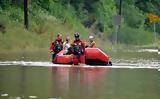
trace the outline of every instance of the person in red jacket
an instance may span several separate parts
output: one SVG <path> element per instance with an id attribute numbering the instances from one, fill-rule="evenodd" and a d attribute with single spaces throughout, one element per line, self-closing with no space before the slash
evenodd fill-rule
<path id="1" fill-rule="evenodd" d="M 73 43 L 72 44 L 73 49 L 73 53 L 76 57 L 77 56 L 78 59 L 81 64 L 85 64 L 85 53 L 84 55 L 85 49 L 85 43 L 82 41 L 81 41 L 79 37 L 80 37 L 79 33 L 77 31 L 74 35 L 75 39 Z"/>
<path id="2" fill-rule="evenodd" d="M 62 35 L 59 33 L 56 38 L 56 40 L 51 43 L 50 47 L 50 51 L 52 55 L 52 59 L 54 60 L 54 59 L 57 54 L 57 53 L 61 51 L 63 47 L 63 44 Z"/>

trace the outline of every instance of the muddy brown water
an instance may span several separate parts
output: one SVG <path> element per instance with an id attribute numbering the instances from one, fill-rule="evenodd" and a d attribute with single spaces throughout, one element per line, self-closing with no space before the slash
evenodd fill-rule
<path id="1" fill-rule="evenodd" d="M 0 99 L 59 99 L 160 99 L 160 72 L 158 68 L 159 62 L 159 57 L 154 53 L 130 53 L 125 55 L 121 53 L 119 57 L 112 53 L 108 53 L 113 56 L 111 59 L 116 68 L 98 67 L 92 67 L 86 66 L 88 67 L 61 66 L 55 65 L 57 66 L 47 65 L 52 63 L 49 62 L 48 54 L 42 54 L 44 53 L 39 54 L 33 53 L 25 53 L 25 55 L 15 53 L 13 54 L 0 54 L 0 95 Z M 126 68 L 118 68 L 118 66 L 122 66 L 127 63 Z M 25 61 L 32 61 L 32 62 L 24 65 Z M 22 62 L 16 65 L 13 61 Z M 133 68 L 137 66 L 144 68 Z M 40 64 L 34 61 L 41 61 Z M 5 61 L 6 63 L 1 64 Z M 146 67 L 152 67 L 150 68 L 145 68 Z M 47 61 L 46 63 L 43 61 Z M 128 68 L 132 66 L 132 68 Z M 43 56 L 44 57 L 38 57 Z"/>

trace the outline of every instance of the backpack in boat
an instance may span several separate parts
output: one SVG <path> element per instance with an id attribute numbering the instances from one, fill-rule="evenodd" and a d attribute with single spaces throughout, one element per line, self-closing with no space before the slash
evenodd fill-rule
<path id="1" fill-rule="evenodd" d="M 78 45 L 75 45 L 73 48 L 74 52 L 72 53 L 75 55 L 80 55 L 84 54 L 84 50 L 83 50 L 82 46 Z"/>
<path id="2" fill-rule="evenodd" d="M 58 43 L 57 41 L 56 44 L 54 48 L 54 52 L 57 53 L 61 51 L 63 47 L 63 45 Z"/>

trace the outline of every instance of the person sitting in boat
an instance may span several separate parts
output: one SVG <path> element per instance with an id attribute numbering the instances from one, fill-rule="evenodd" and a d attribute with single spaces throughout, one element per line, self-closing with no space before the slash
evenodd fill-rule
<path id="1" fill-rule="evenodd" d="M 96 47 L 95 44 L 96 44 L 94 40 L 94 36 L 89 36 L 89 46 L 87 47 L 91 48 L 95 48 Z"/>
<path id="2" fill-rule="evenodd" d="M 58 52 L 60 52 L 62 50 L 63 46 L 62 34 L 58 33 L 58 34 L 55 41 L 52 42 L 50 47 L 50 51 L 52 55 L 52 59 L 54 59 Z"/>
<path id="3" fill-rule="evenodd" d="M 84 42 L 80 40 L 80 36 L 78 32 L 74 33 L 75 40 L 74 41 L 72 44 L 73 50 L 73 54 L 77 56 L 78 56 L 79 62 L 83 64 L 85 64 L 85 56 L 84 52 L 85 50 L 85 46 Z"/>
<path id="4" fill-rule="evenodd" d="M 72 53 L 71 50 L 70 37 L 68 36 L 67 35 L 66 40 L 63 44 L 63 53 L 64 55 L 68 55 Z"/>

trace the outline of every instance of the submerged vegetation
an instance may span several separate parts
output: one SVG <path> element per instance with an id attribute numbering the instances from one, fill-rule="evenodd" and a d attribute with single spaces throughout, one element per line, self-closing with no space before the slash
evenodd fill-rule
<path id="1" fill-rule="evenodd" d="M 58 32 L 62 33 L 64 38 L 68 35 L 72 37 L 73 33 L 77 31 L 80 32 L 82 38 L 87 40 L 89 35 L 94 35 L 96 38 L 97 46 L 105 49 L 110 48 L 111 50 L 111 46 L 115 41 L 115 28 L 112 24 L 112 16 L 119 14 L 119 0 L 28 0 L 29 20 L 29 26 L 28 30 L 24 28 L 23 23 L 23 0 L 0 0 L 0 51 L 5 50 L 30 50 L 43 48 L 47 50 L 50 43 L 55 37 Z M 121 26 L 118 32 L 118 44 L 123 45 L 139 45 L 137 46 L 146 45 L 152 45 L 154 40 L 153 25 L 149 23 L 148 18 L 148 13 L 154 13 L 160 16 L 160 10 L 158 10 L 158 0 L 123 0 L 122 5 L 122 19 Z M 156 22 L 157 41 L 159 45 L 160 40 L 158 39 L 160 34 L 160 23 Z"/>

